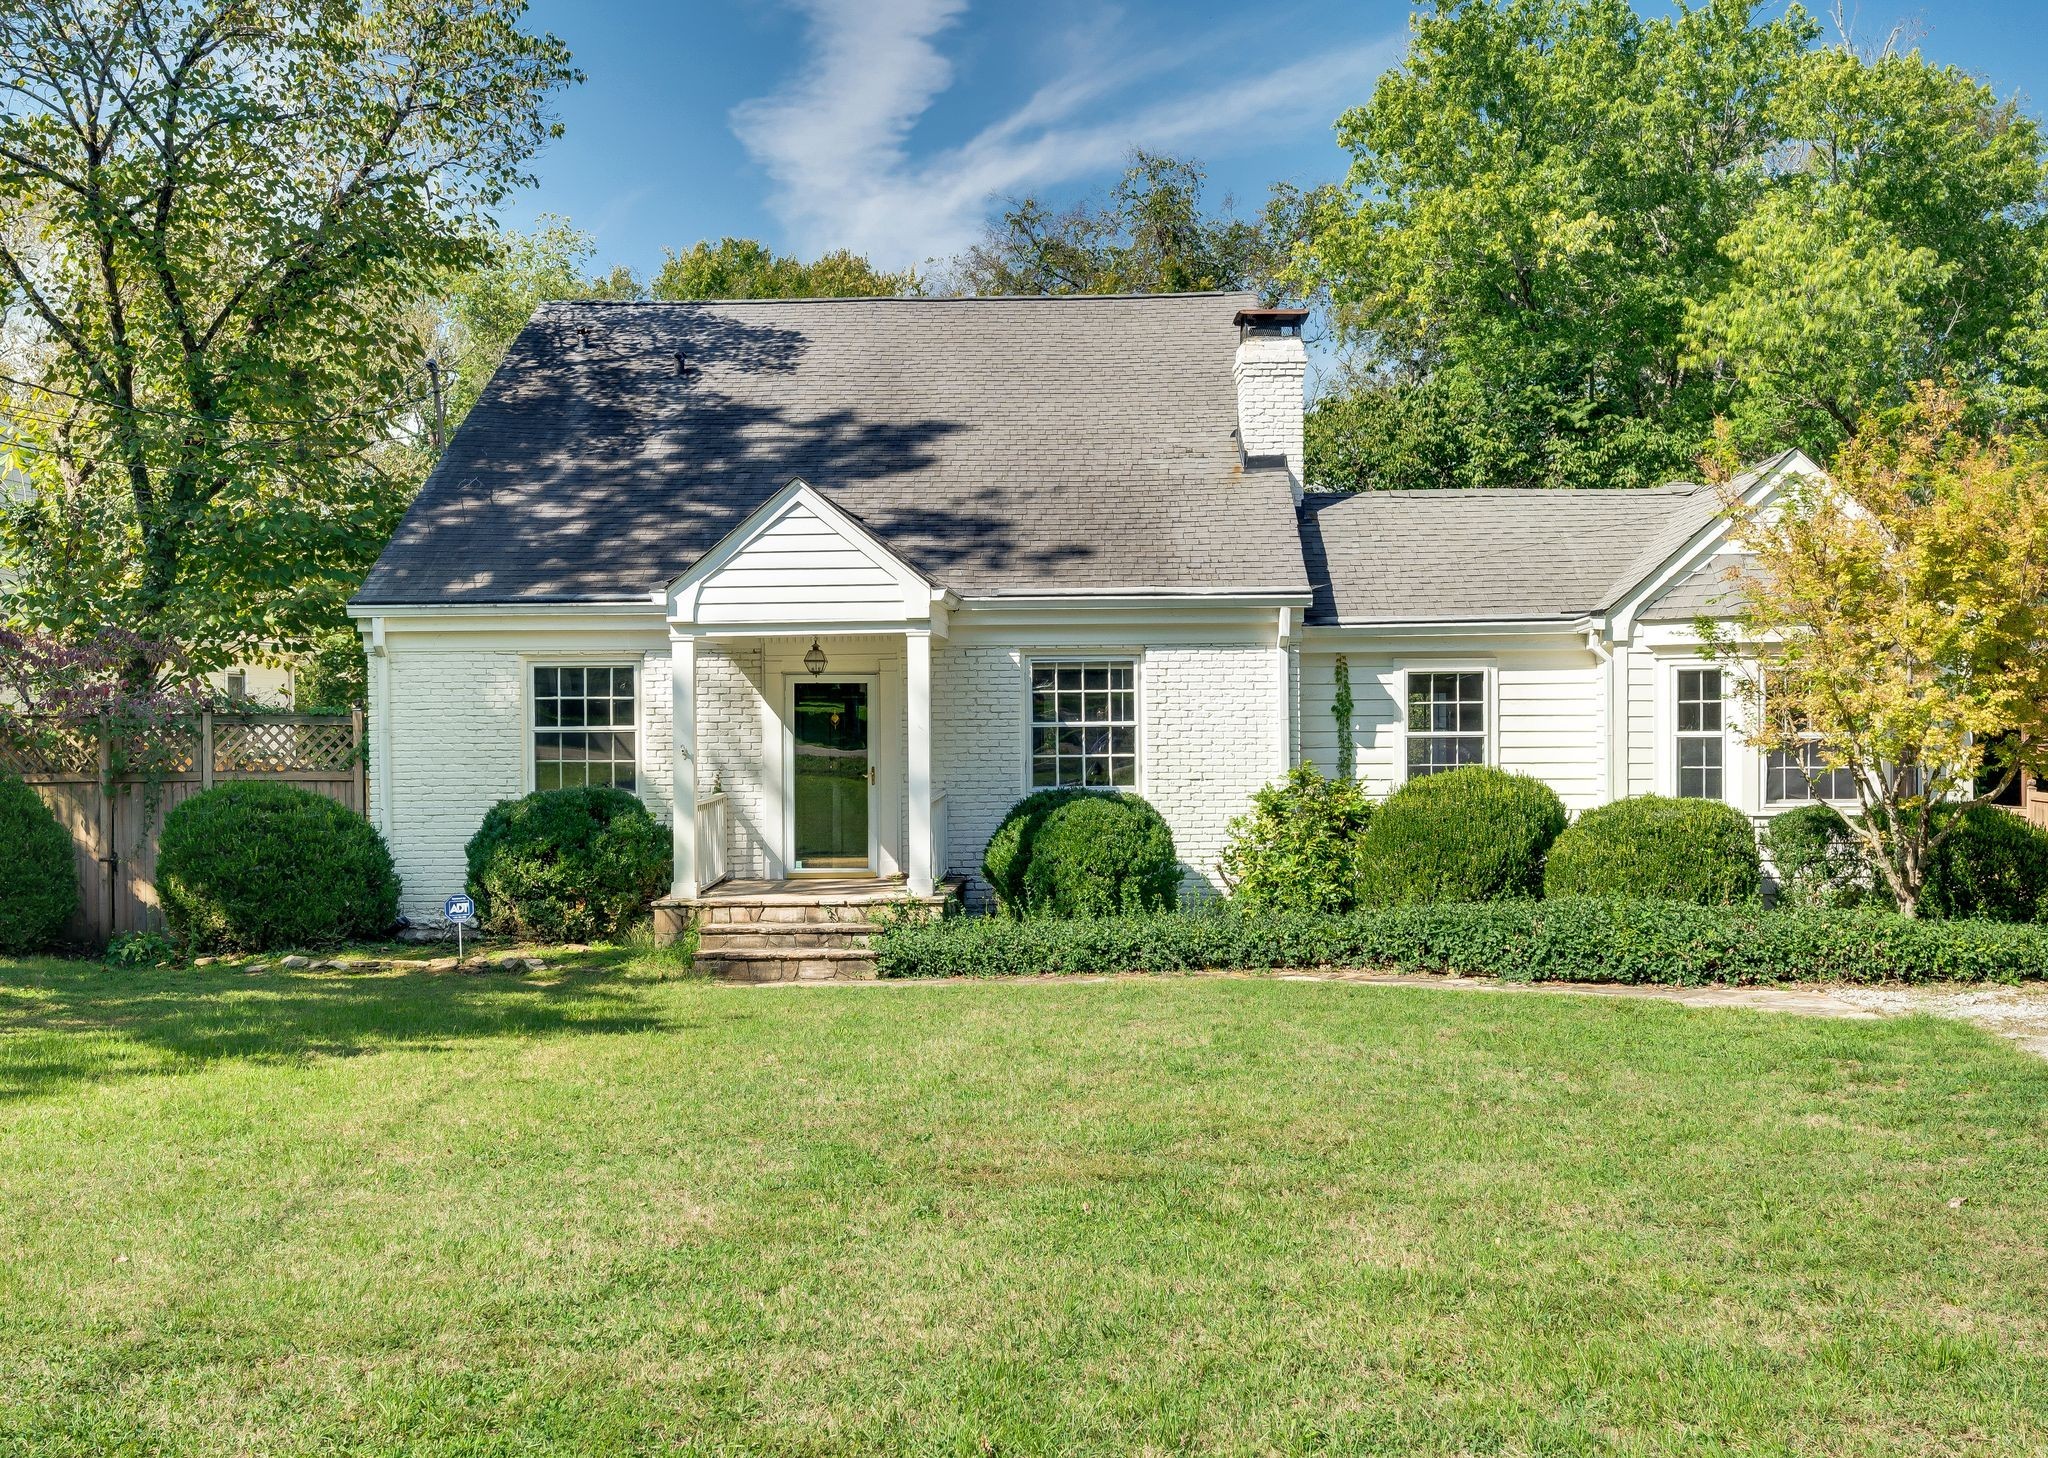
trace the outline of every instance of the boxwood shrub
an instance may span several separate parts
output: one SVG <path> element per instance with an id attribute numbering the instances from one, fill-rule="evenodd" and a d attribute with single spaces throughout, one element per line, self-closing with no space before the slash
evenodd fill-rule
<path id="1" fill-rule="evenodd" d="M 1337 915 L 1200 910 L 1148 916 L 1023 921 L 980 916 L 891 927 L 875 943 L 883 977 L 984 976 L 1231 969 L 1349 967 L 1491 976 L 1514 981 L 1568 980 L 1675 985 L 1805 982 L 2010 982 L 2048 977 L 2048 928 L 1979 921 L 1913 921 L 1880 911 L 1765 910 L 1754 903 L 1726 907 L 1602 898 L 1420 904 Z"/>
<path id="2" fill-rule="evenodd" d="M 1324 778 L 1312 765 L 1297 766 L 1283 781 L 1266 786 L 1254 795 L 1250 812 L 1232 821 L 1219 867 L 1236 903 L 1247 910 L 1331 912 L 1351 911 L 1357 901 L 1356 866 L 1359 839 L 1369 823 L 1372 806 L 1356 780 Z"/>
<path id="3" fill-rule="evenodd" d="M 1070 917 L 1172 909 L 1177 903 L 1181 872 L 1170 830 L 1156 809 L 1136 795 L 1093 793 L 1059 804 L 1046 815 L 1033 841 L 1023 874 L 1025 916 Z"/>
<path id="4" fill-rule="evenodd" d="M 1846 908 L 1866 904 L 1884 904 L 1890 899 L 1881 892 L 1881 880 L 1870 867 L 1846 819 L 1831 805 L 1814 803 L 1778 814 L 1769 821 L 1762 837 L 1773 867 L 1779 904 L 1788 907 Z"/>
<path id="5" fill-rule="evenodd" d="M 1410 780 L 1374 812 L 1358 846 L 1358 899 L 1361 906 L 1385 906 L 1442 901 L 1471 901 L 1540 896 L 1543 890 L 1543 856 L 1566 825 L 1566 810 L 1555 792 L 1536 778 L 1487 767 L 1471 766 Z"/>
<path id="6" fill-rule="evenodd" d="M 400 886 L 389 852 L 377 831 L 357 813 L 329 798 L 286 783 L 248 780 L 231 782 L 182 801 L 166 814 L 159 842 L 156 883 L 170 929 L 191 949 L 261 950 L 377 936 L 395 923 Z"/>
<path id="7" fill-rule="evenodd" d="M 606 786 L 539 791 L 494 805 L 467 846 L 468 889 L 484 927 L 493 932 L 546 940 L 585 941 L 614 937 L 641 916 L 670 883 L 673 865 L 672 836 L 633 794 Z"/>
<path id="8" fill-rule="evenodd" d="M 0 847 L 8 848 L 0 856 L 0 953 L 21 954 L 49 946 L 59 938 L 78 905 L 77 869 L 71 839 L 35 791 L 15 776 L 0 776 Z"/>
<path id="9" fill-rule="evenodd" d="M 1950 918 L 1981 918 L 2009 922 L 2032 922 L 2048 914 L 2048 834 L 2008 811 L 1984 804 L 1962 812 L 1962 822 L 1934 853 L 1920 907 L 1922 915 Z"/>
<path id="10" fill-rule="evenodd" d="M 1021 916 L 1025 901 L 1023 875 L 1039 830 L 1052 810 L 1090 792 L 1082 789 L 1057 789 L 1034 792 L 1017 802 L 1006 815 L 986 846 L 982 862 L 983 876 L 993 890 L 1000 907 Z"/>
<path id="11" fill-rule="evenodd" d="M 1754 829 L 1744 813 L 1722 802 L 1646 795 L 1618 800 L 1586 812 L 1565 829 L 1550 849 L 1545 863 L 1544 888 L 1547 897 L 1616 896 L 1726 905 L 1756 899 L 1761 891 L 1761 860 Z"/>

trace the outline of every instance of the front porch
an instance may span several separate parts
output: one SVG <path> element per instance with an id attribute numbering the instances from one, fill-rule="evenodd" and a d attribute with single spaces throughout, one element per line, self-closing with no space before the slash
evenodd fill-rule
<path id="1" fill-rule="evenodd" d="M 958 898 L 964 885 L 958 878 L 942 883 L 931 895 L 915 896 L 902 878 L 811 877 L 771 879 L 728 879 L 693 898 L 665 898 L 654 906 L 657 941 L 667 946 L 680 939 L 692 923 L 698 928 L 697 971 L 729 981 L 768 982 L 863 979 L 873 975 L 875 962 L 870 943 L 880 929 L 879 916 L 897 908 L 939 916 L 948 897 Z"/>
<path id="2" fill-rule="evenodd" d="M 759 906 L 856 907 L 871 899 L 932 900 L 945 870 L 946 796 L 933 781 L 932 639 L 946 637 L 951 599 L 801 481 L 792 481 L 667 590 L 674 878 L 665 904 L 670 935 L 680 935 L 684 911 L 736 895 L 712 896 L 730 876 L 750 877 L 748 903 Z M 843 885 L 820 891 L 820 874 Z"/>

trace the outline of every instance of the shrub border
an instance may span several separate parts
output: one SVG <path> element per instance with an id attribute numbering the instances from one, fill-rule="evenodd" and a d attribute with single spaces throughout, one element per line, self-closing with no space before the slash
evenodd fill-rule
<path id="1" fill-rule="evenodd" d="M 1020 922 L 986 915 L 890 927 L 875 942 L 878 976 L 895 978 L 1356 967 L 1497 977 L 1509 981 L 1567 981 L 1673 985 L 1799 983 L 2015 982 L 2048 978 L 2048 927 L 1987 922 L 1910 920 L 1883 912 L 1712 907 L 1677 902 L 1570 899 L 1412 905 L 1337 915 L 1298 913 L 1250 915 L 1227 906 L 1146 916 Z"/>

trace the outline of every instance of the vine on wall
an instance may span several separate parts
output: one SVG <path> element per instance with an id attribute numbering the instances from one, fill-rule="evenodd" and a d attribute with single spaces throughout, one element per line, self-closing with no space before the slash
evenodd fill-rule
<path id="1" fill-rule="evenodd" d="M 1339 655 L 1335 662 L 1335 679 L 1336 689 L 1332 710 L 1336 722 L 1338 739 L 1337 758 L 1337 780 L 1347 782 L 1355 778 L 1355 748 L 1352 731 L 1352 718 L 1354 705 L 1347 656 Z"/>

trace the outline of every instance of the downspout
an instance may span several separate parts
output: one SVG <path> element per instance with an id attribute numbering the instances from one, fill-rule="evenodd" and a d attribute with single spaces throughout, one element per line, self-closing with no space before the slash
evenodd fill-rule
<path id="1" fill-rule="evenodd" d="M 370 619 L 369 650 L 376 671 L 377 697 L 370 736 L 377 790 L 376 823 L 387 842 L 392 838 L 391 768 L 395 736 L 395 725 L 391 695 L 391 674 L 385 619 L 380 616 Z"/>

